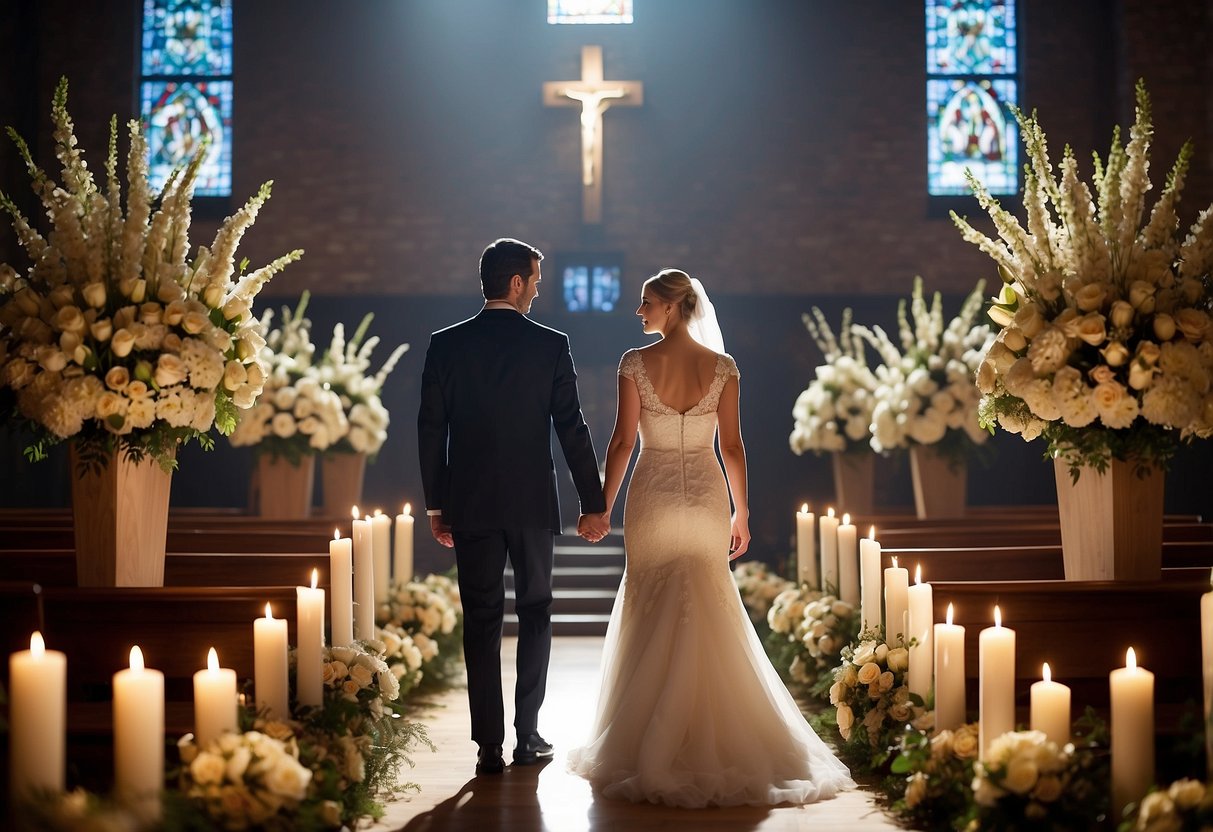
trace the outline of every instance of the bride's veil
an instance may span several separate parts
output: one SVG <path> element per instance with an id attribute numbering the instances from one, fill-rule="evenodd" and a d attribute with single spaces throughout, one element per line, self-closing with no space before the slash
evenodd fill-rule
<path id="1" fill-rule="evenodd" d="M 697 342 L 720 354 L 725 353 L 723 337 L 713 305 L 709 299 L 701 282 L 696 278 L 690 278 L 692 289 L 697 297 L 696 308 L 688 323 L 688 332 Z"/>

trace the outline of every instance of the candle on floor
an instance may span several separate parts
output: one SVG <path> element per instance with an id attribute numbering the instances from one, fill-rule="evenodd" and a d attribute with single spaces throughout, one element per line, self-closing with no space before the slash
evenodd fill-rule
<path id="1" fill-rule="evenodd" d="M 1000 607 L 994 606 L 994 626 L 983 629 L 979 635 L 979 747 L 983 760 L 993 740 L 1015 729 L 1014 689 L 1015 667 L 1015 631 L 1002 626 Z"/>
<path id="2" fill-rule="evenodd" d="M 946 623 L 934 624 L 935 674 L 935 730 L 954 730 L 965 724 L 966 706 L 964 642 L 965 638 L 965 627 L 953 623 L 953 605 L 949 603 L 946 615 Z"/>
<path id="3" fill-rule="evenodd" d="M 839 563 L 839 599 L 858 607 L 860 601 L 860 593 L 858 567 L 857 530 L 851 522 L 850 514 L 844 514 L 842 524 L 837 527 L 837 548 Z"/>
<path id="4" fill-rule="evenodd" d="M 113 675 L 113 719 L 115 792 L 125 801 L 140 803 L 154 811 L 159 804 L 159 795 L 164 786 L 165 700 L 163 672 L 145 667 L 141 649 L 135 645 L 130 652 L 130 667 Z"/>
<path id="5" fill-rule="evenodd" d="M 859 541 L 861 569 L 861 630 L 880 627 L 881 622 L 881 547 L 875 536 L 875 530 L 873 526 L 868 537 Z"/>
<path id="6" fill-rule="evenodd" d="M 390 571 L 392 559 L 392 536 L 391 531 L 392 519 L 377 508 L 371 518 L 371 531 L 373 551 L 374 587 L 374 597 L 376 605 L 387 603 L 389 596 Z"/>
<path id="7" fill-rule="evenodd" d="M 288 631 L 286 619 L 273 619 L 271 606 L 268 602 L 265 608 L 266 616 L 254 620 L 254 689 L 257 712 L 268 711 L 269 718 L 284 719 L 290 718 L 288 672 Z"/>
<path id="8" fill-rule="evenodd" d="M 1071 692 L 1069 687 L 1052 680 L 1050 667 L 1047 662 L 1042 665 L 1042 680 L 1033 683 L 1030 689 L 1030 730 L 1041 731 L 1060 748 L 1071 740 Z"/>
<path id="9" fill-rule="evenodd" d="M 934 650 L 933 645 L 933 591 L 929 583 L 922 583 L 922 575 L 921 564 L 917 564 L 915 574 L 915 584 L 908 588 L 908 613 L 909 639 L 916 639 L 918 643 L 909 649 L 909 663 L 907 683 L 911 693 L 920 695 L 925 702 L 929 696 L 933 681 Z"/>
<path id="10" fill-rule="evenodd" d="M 1206 746 L 1207 780 L 1213 780 L 1213 729 L 1208 728 L 1210 719 L 1213 719 L 1213 590 L 1202 595 L 1200 608 L 1201 614 L 1202 657 L 1204 708 Z M 1211 584 L 1213 584 L 1213 573 L 1211 573 Z"/>
<path id="11" fill-rule="evenodd" d="M 908 608 L 908 569 L 898 566 L 897 557 L 892 557 L 892 566 L 884 570 L 885 629 L 886 641 L 890 646 L 898 646 L 900 642 L 899 636 L 906 634 L 906 619 Z"/>
<path id="12" fill-rule="evenodd" d="M 816 588 L 820 588 L 820 579 L 817 562 L 816 543 L 815 516 L 810 510 L 806 502 L 796 516 L 797 530 L 797 582 Z"/>
<path id="13" fill-rule="evenodd" d="M 819 519 L 819 526 L 821 561 L 821 578 L 823 591 L 834 593 L 839 592 L 839 569 L 838 536 L 839 519 L 835 515 L 832 507 L 827 510 L 827 514 Z"/>
<path id="14" fill-rule="evenodd" d="M 1126 653 L 1126 667 L 1113 670 L 1110 675 L 1111 712 L 1110 735 L 1112 778 L 1112 814 L 1115 821 L 1120 819 L 1127 804 L 1141 799 L 1153 783 L 1155 772 L 1154 673 L 1137 666 L 1135 652 L 1131 646 Z"/>
<path id="15" fill-rule="evenodd" d="M 405 503 L 401 514 L 396 516 L 393 572 L 395 580 L 400 583 L 406 583 L 413 578 L 414 538 L 414 519 L 411 513 L 411 503 Z"/>
<path id="16" fill-rule="evenodd" d="M 322 705 L 323 679 L 324 616 L 325 591 L 317 587 L 319 570 L 313 569 L 311 579 L 311 587 L 297 586 L 297 668 L 296 672 L 298 701 L 301 705 L 318 706 Z"/>
<path id="17" fill-rule="evenodd" d="M 207 668 L 194 673 L 195 740 L 198 748 L 203 749 L 224 733 L 234 733 L 238 731 L 237 712 L 238 701 L 236 673 L 234 669 L 220 668 L 216 649 L 212 646 L 208 653 Z"/>
<path id="18" fill-rule="evenodd" d="M 375 638 L 375 607 L 374 552 L 370 516 L 363 519 L 353 519 L 354 600 L 354 634 L 358 640 L 371 640 Z"/>
<path id="19" fill-rule="evenodd" d="M 332 645 L 346 647 L 354 641 L 353 630 L 353 595 L 352 542 L 349 538 L 341 539 L 339 528 L 329 545 L 330 559 L 330 576 Z"/>
<path id="20" fill-rule="evenodd" d="M 35 631 L 30 637 L 30 649 L 14 652 L 9 659 L 9 697 L 10 795 L 14 798 L 30 791 L 63 791 L 65 783 L 66 711 L 66 656 L 62 651 L 46 650 L 42 633 Z"/>

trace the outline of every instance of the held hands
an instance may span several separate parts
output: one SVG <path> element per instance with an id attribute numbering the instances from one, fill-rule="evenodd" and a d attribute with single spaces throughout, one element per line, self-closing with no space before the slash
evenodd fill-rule
<path id="1" fill-rule="evenodd" d="M 730 553 L 729 557 L 730 561 L 734 560 L 744 554 L 748 548 L 751 538 L 748 526 L 748 517 L 734 514 L 731 525 Z"/>
<path id="2" fill-rule="evenodd" d="M 599 514 L 584 514 L 579 517 L 577 531 L 579 536 L 592 543 L 597 543 L 610 532 L 609 512 L 604 512 Z"/>
<path id="3" fill-rule="evenodd" d="M 447 548 L 453 548 L 453 538 L 450 525 L 443 523 L 441 514 L 429 515 L 432 535 L 438 543 Z"/>

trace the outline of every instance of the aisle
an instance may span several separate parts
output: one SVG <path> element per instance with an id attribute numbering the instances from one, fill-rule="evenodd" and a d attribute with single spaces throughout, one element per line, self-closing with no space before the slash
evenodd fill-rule
<path id="1" fill-rule="evenodd" d="M 797 830 L 861 832 L 898 829 L 874 805 L 870 793 L 850 791 L 834 799 L 806 807 L 796 807 L 684 810 L 596 798 L 585 781 L 564 771 L 564 758 L 569 748 L 583 740 L 594 704 L 596 679 L 603 639 L 596 637 L 558 637 L 554 639 L 547 698 L 540 719 L 541 733 L 557 746 L 556 760 L 546 766 L 508 767 L 502 776 L 473 778 L 476 745 L 468 738 L 468 717 L 465 690 L 446 691 L 423 716 L 439 752 L 422 751 L 415 757 L 416 767 L 403 776 L 421 785 L 421 794 L 389 806 L 383 822 L 372 827 L 370 832 L 541 832 L 595 832 L 681 828 L 700 830 L 744 830 L 755 832 L 790 832 Z M 503 647 L 506 691 L 512 691 L 515 640 L 507 638 Z M 512 703 L 507 701 L 506 723 L 512 722 Z M 507 762 L 513 747 L 505 748 Z"/>

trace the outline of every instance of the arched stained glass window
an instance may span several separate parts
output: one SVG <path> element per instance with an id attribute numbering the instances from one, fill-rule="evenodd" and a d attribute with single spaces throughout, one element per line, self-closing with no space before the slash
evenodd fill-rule
<path id="1" fill-rule="evenodd" d="M 970 169 L 993 194 L 1006 195 L 1018 193 L 1019 148 L 1018 131 L 1009 106 L 1019 104 L 1019 69 L 1016 7 L 1015 0 L 926 0 L 927 92 L 927 157 L 928 193 L 933 196 L 963 196 L 971 193 L 963 172 Z"/>
<path id="2" fill-rule="evenodd" d="M 149 178 L 153 187 L 161 188 L 173 170 L 190 159 L 204 140 L 210 142 L 199 173 L 195 193 L 200 196 L 226 197 L 231 195 L 232 149 L 232 0 L 144 0 L 140 97 L 140 111 L 149 145 Z"/>
<path id="3" fill-rule="evenodd" d="M 629 24 L 633 22 L 632 0 L 548 0 L 548 23 L 553 24 Z"/>

